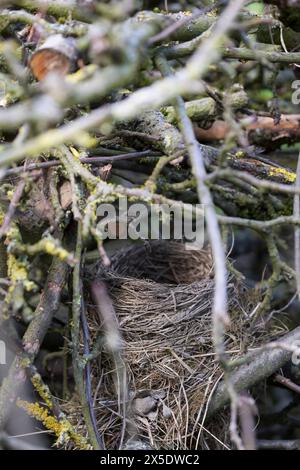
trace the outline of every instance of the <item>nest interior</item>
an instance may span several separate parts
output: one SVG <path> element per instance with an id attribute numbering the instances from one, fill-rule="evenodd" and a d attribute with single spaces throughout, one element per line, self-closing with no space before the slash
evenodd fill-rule
<path id="1" fill-rule="evenodd" d="M 108 449 L 118 448 L 121 442 L 146 442 L 154 449 L 216 449 L 229 447 L 227 411 L 220 413 L 208 422 L 205 418 L 208 404 L 214 389 L 222 378 L 222 372 L 215 358 L 211 336 L 212 331 L 211 312 L 214 287 L 212 257 L 209 247 L 199 251 L 185 249 L 185 244 L 159 241 L 133 247 L 119 252 L 112 257 L 112 267 L 108 271 L 98 264 L 89 272 L 89 276 L 105 281 L 116 315 L 122 345 L 117 351 L 110 348 L 105 318 L 98 314 L 90 298 L 87 303 L 89 329 L 93 344 L 103 335 L 99 354 L 92 364 L 92 381 L 96 416 L 98 428 Z M 263 340 L 263 333 L 249 334 L 249 314 L 253 307 L 251 296 L 231 274 L 228 280 L 228 297 L 231 326 L 226 335 L 226 350 L 231 358 L 239 357 L 249 348 L 256 348 Z M 80 411 L 75 398 L 68 410 L 78 423 Z"/>

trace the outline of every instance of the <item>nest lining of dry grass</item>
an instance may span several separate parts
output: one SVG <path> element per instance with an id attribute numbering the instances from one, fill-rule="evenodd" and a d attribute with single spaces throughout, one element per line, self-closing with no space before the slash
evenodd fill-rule
<path id="1" fill-rule="evenodd" d="M 222 372 L 215 360 L 211 338 L 211 310 L 214 286 L 212 257 L 209 248 L 199 251 L 186 250 L 183 244 L 172 242 L 154 242 L 119 252 L 112 259 L 111 270 L 105 270 L 98 263 L 90 276 L 105 280 L 118 318 L 123 347 L 119 355 L 119 367 L 115 356 L 104 345 L 97 359 L 93 361 L 92 376 L 95 410 L 99 429 L 109 450 L 119 446 L 124 412 L 120 403 L 121 386 L 116 379 L 116 368 L 126 370 L 127 382 L 127 403 L 126 412 L 127 428 L 125 439 L 135 443 L 147 442 L 155 449 L 212 449 L 228 447 L 228 412 L 220 413 L 206 424 L 205 415 L 211 394 L 222 377 Z M 247 349 L 258 347 L 264 341 L 264 333 L 249 334 L 249 310 L 250 296 L 243 286 L 231 275 L 228 281 L 229 308 L 232 324 L 226 336 L 226 349 L 231 358 L 240 357 Z M 94 307 L 90 301 L 88 311 L 89 330 L 94 343 L 103 327 Z M 77 422 L 81 414 L 74 400 L 67 408 L 69 412 Z"/>

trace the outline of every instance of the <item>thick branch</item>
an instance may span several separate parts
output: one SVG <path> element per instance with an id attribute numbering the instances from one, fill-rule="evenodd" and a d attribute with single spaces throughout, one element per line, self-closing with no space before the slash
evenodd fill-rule
<path id="1" fill-rule="evenodd" d="M 291 346 L 299 344 L 300 338 L 300 326 L 294 330 L 281 338 L 279 343 L 273 343 L 274 347 L 270 343 L 269 347 L 264 347 L 260 350 L 248 354 L 244 359 L 245 364 L 239 367 L 231 373 L 231 380 L 237 392 L 249 389 L 261 381 L 269 377 L 290 360 L 293 354 Z M 208 412 L 208 417 L 210 417 L 227 404 L 230 399 L 227 388 L 223 381 L 218 387 L 209 405 Z M 288 347 L 285 350 L 284 346 Z"/>
<path id="2" fill-rule="evenodd" d="M 47 332 L 52 319 L 59 306 L 61 294 L 69 271 L 69 268 L 67 264 L 56 259 L 54 259 L 39 303 L 33 319 L 24 335 L 22 342 L 23 344 L 23 349 L 22 353 L 17 354 L 9 370 L 8 376 L 3 381 L 0 391 L 0 429 L 4 427 L 12 405 L 17 397 L 19 391 L 25 382 L 26 378 L 25 370 L 28 365 L 32 364 L 39 351 L 40 347 Z"/>

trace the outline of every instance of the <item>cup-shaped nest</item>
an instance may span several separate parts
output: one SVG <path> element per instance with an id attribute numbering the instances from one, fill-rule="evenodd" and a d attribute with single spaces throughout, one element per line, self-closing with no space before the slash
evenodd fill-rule
<path id="1" fill-rule="evenodd" d="M 228 414 L 219 413 L 217 417 L 205 423 L 206 411 L 213 391 L 222 377 L 222 371 L 216 359 L 212 339 L 212 308 L 214 291 L 213 264 L 210 247 L 198 251 L 185 249 L 185 244 L 158 241 L 135 246 L 119 252 L 112 257 L 112 266 L 107 270 L 99 264 L 89 273 L 90 277 L 105 283 L 113 306 L 120 339 L 120 346 L 118 350 L 111 346 L 105 318 L 91 300 L 87 301 L 89 329 L 93 343 L 98 338 L 100 353 L 93 362 L 92 377 L 97 423 L 108 449 L 117 448 L 123 435 L 124 441 L 148 443 L 154 449 L 169 449 L 223 448 L 228 446 Z M 261 344 L 262 336 L 249 334 L 249 295 L 233 275 L 228 275 L 228 306 L 232 323 L 226 334 L 225 344 L 228 357 L 232 359 L 244 354 L 246 349 Z M 121 425 L 126 419 L 126 431 Z"/>

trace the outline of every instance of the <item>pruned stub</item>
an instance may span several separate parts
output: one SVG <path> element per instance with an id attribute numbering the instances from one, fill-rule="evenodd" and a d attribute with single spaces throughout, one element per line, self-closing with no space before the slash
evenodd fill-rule
<path id="1" fill-rule="evenodd" d="M 59 34 L 51 35 L 47 39 L 33 54 L 30 61 L 30 67 L 33 74 L 38 81 L 42 80 L 50 73 L 55 73 L 62 76 L 66 75 L 74 69 L 77 56 L 77 51 L 75 46 L 75 42 L 73 38 L 66 38 Z"/>

